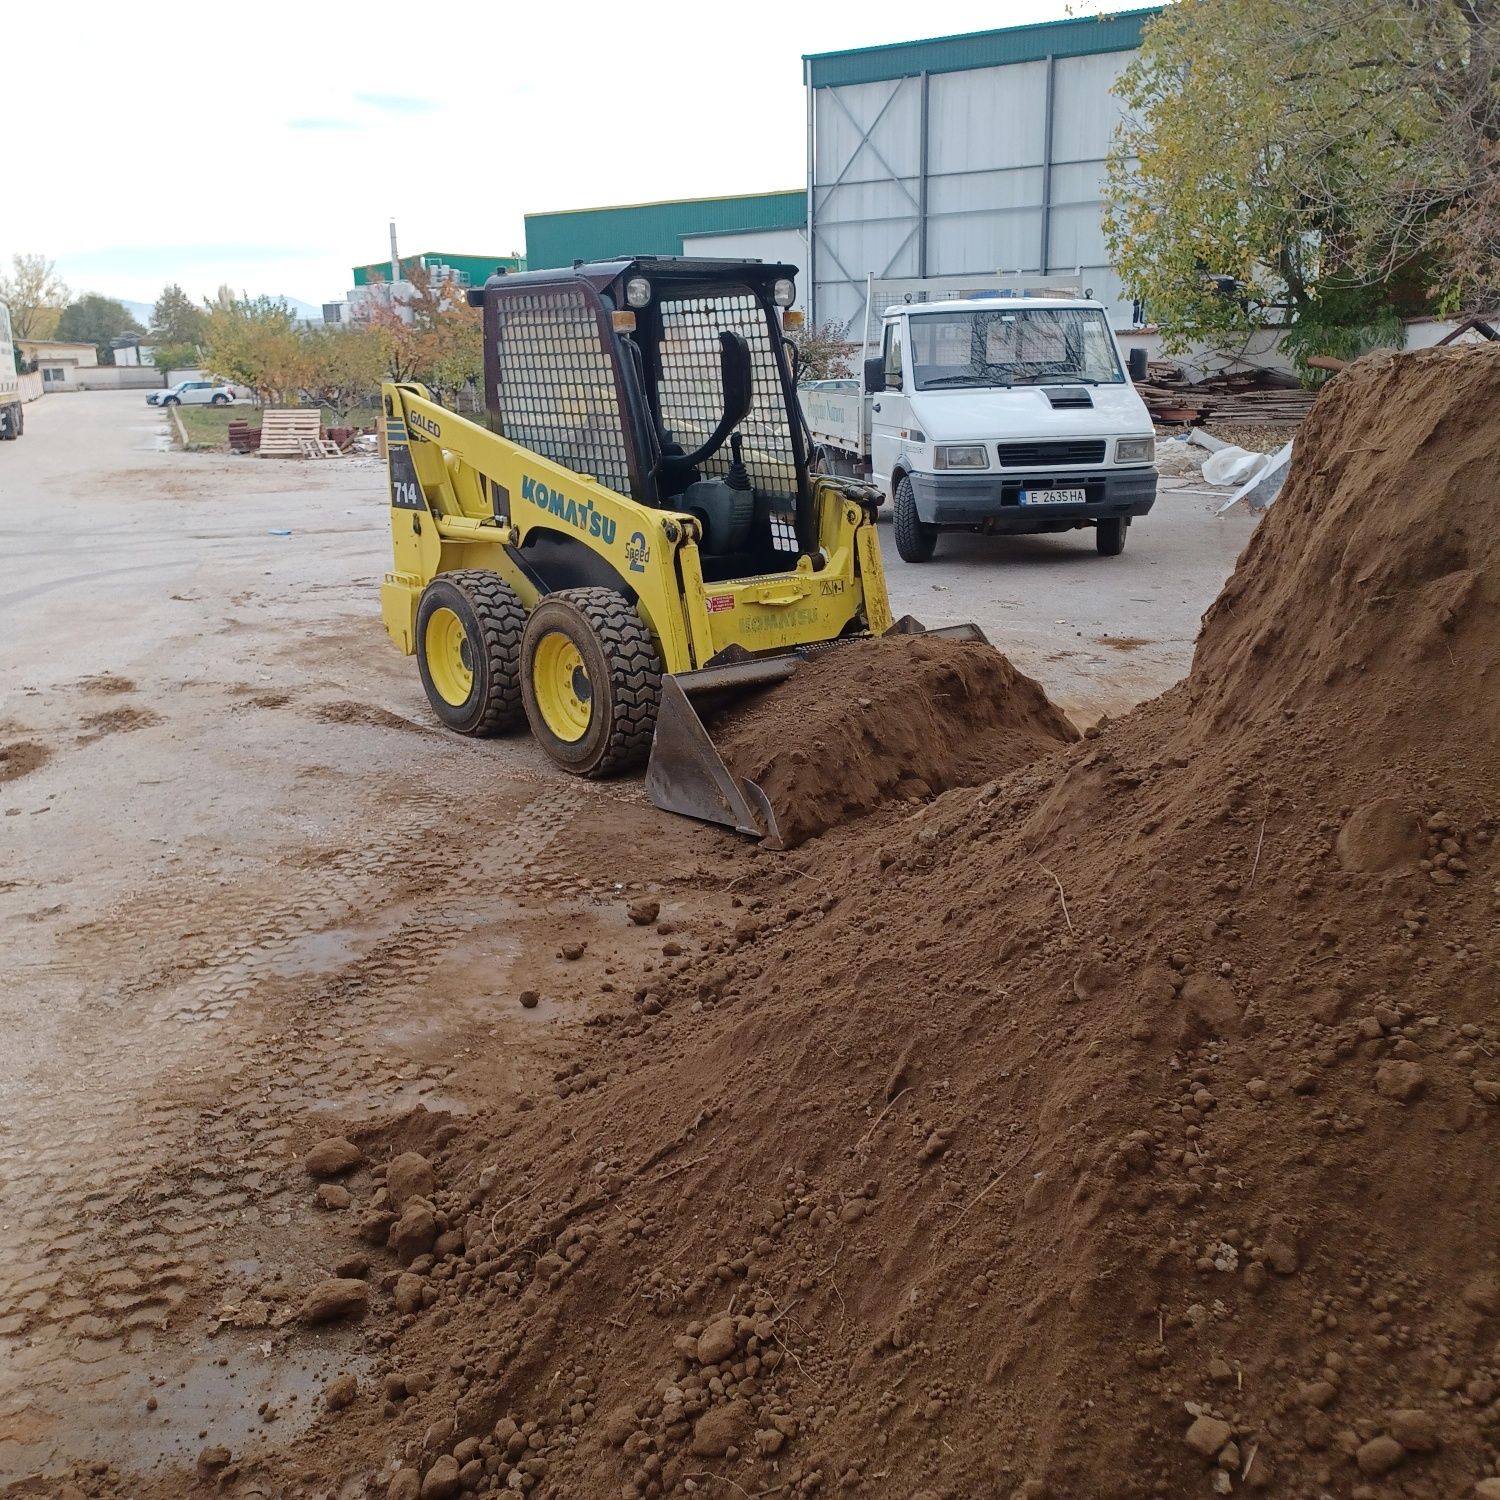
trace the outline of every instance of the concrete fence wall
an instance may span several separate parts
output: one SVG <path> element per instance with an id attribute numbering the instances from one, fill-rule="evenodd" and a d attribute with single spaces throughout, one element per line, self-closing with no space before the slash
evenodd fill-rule
<path id="1" fill-rule="evenodd" d="M 70 370 L 67 385 L 71 390 L 131 390 L 163 388 L 165 382 L 161 373 L 152 367 L 126 366 L 98 366 L 94 367 L 81 367 Z"/>
<path id="2" fill-rule="evenodd" d="M 1184 355 L 1164 355 L 1160 335 L 1153 331 L 1121 330 L 1117 336 L 1125 353 L 1136 347 L 1145 348 L 1149 360 L 1168 359 L 1180 366 L 1190 380 L 1200 380 L 1227 371 L 1272 370 L 1287 374 L 1295 373 L 1294 360 L 1281 348 L 1281 330 L 1267 329 L 1256 333 L 1230 351 L 1194 348 Z M 1416 350 L 1434 346 L 1460 327 L 1463 320 L 1455 318 L 1420 318 L 1408 320 L 1404 326 L 1404 350 Z M 1500 325 L 1500 313 L 1486 319 L 1493 326 Z"/>
<path id="3" fill-rule="evenodd" d="M 19 391 L 20 398 L 23 403 L 32 402 L 40 398 L 44 392 L 43 379 L 39 370 L 29 373 L 18 375 Z"/>

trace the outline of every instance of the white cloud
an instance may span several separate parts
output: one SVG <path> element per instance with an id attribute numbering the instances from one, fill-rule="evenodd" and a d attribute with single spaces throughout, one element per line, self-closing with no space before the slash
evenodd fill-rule
<path id="1" fill-rule="evenodd" d="M 31 249 L 53 256 L 73 286 L 149 302 L 171 280 L 202 296 L 221 284 L 321 301 L 345 292 L 349 267 L 385 255 L 387 218 L 396 216 L 404 249 L 501 254 L 524 248 L 524 212 L 801 186 L 806 170 L 801 54 L 1060 17 L 1065 0 L 939 0 L 918 8 L 888 0 L 832 6 L 770 0 L 750 10 L 674 0 L 628 9 L 587 1 L 567 7 L 476 6 L 423 11 L 386 0 L 354 7 L 328 0 L 269 0 L 251 10 L 202 4 L 177 12 L 169 24 L 113 0 L 74 0 L 64 41 L 56 12 L 28 3 L 7 8 L 6 53 L 33 62 L 11 76 L 10 107 L 21 145 L 0 200 L 0 258 Z"/>

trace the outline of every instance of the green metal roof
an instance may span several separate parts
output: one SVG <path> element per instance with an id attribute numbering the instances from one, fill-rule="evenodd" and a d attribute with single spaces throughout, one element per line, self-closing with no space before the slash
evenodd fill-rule
<path id="1" fill-rule="evenodd" d="M 526 260 L 514 255 L 471 255 L 443 252 L 422 252 L 418 254 L 400 256 L 404 267 L 420 262 L 424 267 L 446 265 L 467 276 L 471 285 L 481 285 L 498 267 L 503 266 L 509 271 L 526 269 Z M 352 268 L 355 286 L 366 286 L 373 279 L 381 281 L 390 281 L 390 263 L 388 259 Z"/>
<path id="2" fill-rule="evenodd" d="M 682 255 L 684 236 L 804 227 L 806 222 L 806 190 L 798 189 L 761 194 L 671 201 L 530 214 L 525 216 L 527 263 L 530 269 L 549 269 L 571 265 L 575 260 L 592 261 L 618 256 Z"/>
<path id="3" fill-rule="evenodd" d="M 1075 18 L 939 38 L 803 56 L 805 77 L 816 88 L 889 80 L 927 73 L 952 72 L 1061 57 L 1131 50 L 1139 46 L 1144 25 L 1161 12 L 1161 6 L 1093 17 Z"/>

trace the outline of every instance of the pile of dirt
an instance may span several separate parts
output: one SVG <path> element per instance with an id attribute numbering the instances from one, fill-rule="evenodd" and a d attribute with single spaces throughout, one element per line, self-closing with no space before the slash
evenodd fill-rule
<path id="1" fill-rule="evenodd" d="M 755 783 L 770 801 L 787 848 L 895 799 L 927 800 L 935 793 L 995 778 L 1077 738 L 1077 733 L 1040 687 L 988 644 L 937 637 L 900 636 L 855 643 L 813 655 L 789 681 L 716 719 L 712 736 L 734 776 Z"/>
<path id="2" fill-rule="evenodd" d="M 362 1219 L 374 1256 L 375 1375 L 293 1457 L 339 1492 L 411 1497 L 524 1490 L 536 1496 L 835 1495 L 1028 1500 L 1230 1494 L 1495 1500 L 1500 1485 L 1500 869 L 1500 554 L 1492 478 L 1500 467 L 1500 347 L 1361 361 L 1328 387 L 1302 431 L 1296 471 L 1212 611 L 1187 682 L 1089 739 L 991 782 L 871 816 L 787 860 L 766 857 L 724 925 L 674 935 L 674 956 L 557 1076 L 550 1097 L 510 1099 L 433 1147 L 426 1193 L 387 1192 Z"/>
<path id="3" fill-rule="evenodd" d="M 19 740 L 0 745 L 0 783 L 17 779 L 38 769 L 50 759 L 52 751 L 46 746 L 36 741 Z"/>

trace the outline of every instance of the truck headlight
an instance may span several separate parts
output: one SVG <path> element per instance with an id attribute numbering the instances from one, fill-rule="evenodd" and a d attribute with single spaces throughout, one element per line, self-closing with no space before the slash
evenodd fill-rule
<path id="1" fill-rule="evenodd" d="M 644 276 L 636 276 L 628 279 L 625 288 L 626 301 L 630 308 L 643 308 L 650 302 L 652 294 L 651 282 Z"/>
<path id="2" fill-rule="evenodd" d="M 1122 464 L 1150 463 L 1154 461 L 1155 453 L 1155 440 L 1153 437 L 1117 439 L 1115 447 L 1115 462 Z"/>
<path id="3" fill-rule="evenodd" d="M 940 469 L 987 469 L 989 465 L 988 453 L 983 444 L 950 444 L 935 446 L 935 468 Z"/>
<path id="4" fill-rule="evenodd" d="M 795 286 L 794 281 L 788 278 L 778 278 L 773 285 L 773 300 L 776 305 L 783 308 L 790 307 L 795 300 Z"/>

